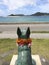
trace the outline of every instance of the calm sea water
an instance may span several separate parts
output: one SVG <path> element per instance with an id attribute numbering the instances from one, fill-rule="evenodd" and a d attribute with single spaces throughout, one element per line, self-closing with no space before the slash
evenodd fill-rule
<path id="1" fill-rule="evenodd" d="M 49 16 L 17 16 L 15 17 L 0 17 L 0 23 L 27 23 L 40 22 L 49 22 Z"/>

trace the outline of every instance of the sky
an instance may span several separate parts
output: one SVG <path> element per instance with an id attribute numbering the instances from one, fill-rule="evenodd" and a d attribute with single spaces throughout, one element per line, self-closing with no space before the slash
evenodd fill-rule
<path id="1" fill-rule="evenodd" d="M 10 14 L 23 14 L 28 15 L 38 12 L 44 12 L 49 13 L 49 0 L 0 0 L 0 16 L 6 16 Z"/>

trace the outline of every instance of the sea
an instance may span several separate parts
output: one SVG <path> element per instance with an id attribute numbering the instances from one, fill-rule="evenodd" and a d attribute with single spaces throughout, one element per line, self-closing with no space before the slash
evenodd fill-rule
<path id="1" fill-rule="evenodd" d="M 8 16 L 6 17 L 0 17 L 0 23 L 49 23 L 49 16 Z"/>

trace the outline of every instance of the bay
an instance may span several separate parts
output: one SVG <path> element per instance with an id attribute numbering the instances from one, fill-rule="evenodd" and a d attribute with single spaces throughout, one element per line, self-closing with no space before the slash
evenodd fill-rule
<path id="1" fill-rule="evenodd" d="M 46 22 L 47 23 L 48 22 L 49 24 L 49 16 L 11 16 L 13 17 L 9 16 L 7 17 L 0 17 L 0 23 L 42 23 Z"/>

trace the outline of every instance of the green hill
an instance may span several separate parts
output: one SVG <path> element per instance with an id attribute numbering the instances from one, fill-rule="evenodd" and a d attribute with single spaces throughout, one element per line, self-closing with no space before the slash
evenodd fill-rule
<path id="1" fill-rule="evenodd" d="M 42 16 L 49 15 L 49 13 L 47 13 L 37 12 L 37 13 L 30 15 L 33 16 Z"/>

